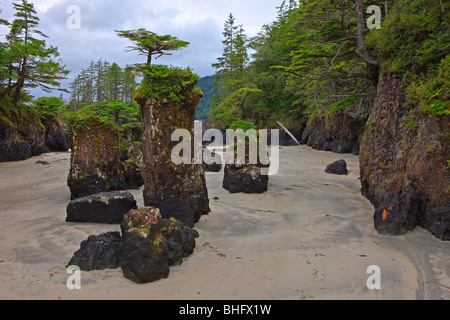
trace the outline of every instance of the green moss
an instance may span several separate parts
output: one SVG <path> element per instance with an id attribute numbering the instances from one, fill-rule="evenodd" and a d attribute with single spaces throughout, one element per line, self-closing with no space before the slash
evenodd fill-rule
<path id="1" fill-rule="evenodd" d="M 431 145 L 428 145 L 427 147 L 427 151 L 425 152 L 430 153 L 436 152 L 435 151 L 435 147 Z"/>
<path id="2" fill-rule="evenodd" d="M 368 128 L 372 133 L 376 128 L 377 123 L 376 119 L 371 120 L 368 124 Z"/>
<path id="3" fill-rule="evenodd" d="M 185 69 L 170 66 L 158 65 L 153 65 L 144 68 L 143 71 L 145 79 L 142 82 L 142 86 L 135 92 L 135 99 L 141 99 L 165 97 L 171 102 L 179 103 L 183 100 L 187 98 L 188 94 L 194 89 L 195 84 L 199 81 L 200 77 L 192 72 L 189 68 Z"/>
<path id="4" fill-rule="evenodd" d="M 140 233 L 144 233 L 148 235 L 149 235 L 151 230 L 149 229 L 151 228 L 131 228 L 127 231 L 130 233 L 131 233 L 135 232 L 139 234 Z"/>
<path id="5" fill-rule="evenodd" d="M 7 125 L 14 130 L 15 126 L 11 120 L 5 116 L 0 116 L 0 123 L 6 124 Z"/>
<path id="6" fill-rule="evenodd" d="M 418 126 L 419 126 L 419 122 L 415 120 L 417 119 L 416 118 L 415 114 L 411 114 L 411 115 L 406 116 L 402 119 L 406 122 L 406 126 L 409 131 L 414 132 L 415 132 Z"/>

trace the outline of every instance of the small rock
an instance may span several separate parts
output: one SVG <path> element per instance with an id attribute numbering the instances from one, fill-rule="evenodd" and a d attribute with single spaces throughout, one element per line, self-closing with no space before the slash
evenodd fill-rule
<path id="1" fill-rule="evenodd" d="M 339 160 L 331 164 L 326 167 L 325 172 L 331 174 L 343 175 L 347 175 L 348 174 L 347 165 L 345 161 L 346 160 Z"/>
<path id="2" fill-rule="evenodd" d="M 50 163 L 46 161 L 39 160 L 39 161 L 34 162 L 37 164 L 45 165 L 49 165 Z"/>

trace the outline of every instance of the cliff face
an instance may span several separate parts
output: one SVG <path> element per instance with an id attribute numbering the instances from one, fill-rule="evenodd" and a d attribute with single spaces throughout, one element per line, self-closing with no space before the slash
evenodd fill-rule
<path id="1" fill-rule="evenodd" d="M 450 240 L 450 177 L 449 173 L 450 145 L 450 128 L 448 115 L 439 119 L 431 118 L 406 103 L 406 95 L 403 81 L 387 74 L 382 74 L 379 81 L 376 101 L 369 117 L 366 129 L 362 138 L 360 152 L 360 162 L 362 194 L 372 202 L 375 208 L 374 219 L 375 228 L 380 234 L 395 235 L 403 234 L 417 226 L 423 227 L 442 240 Z"/>
<path id="2" fill-rule="evenodd" d="M 359 154 L 359 141 L 363 132 L 363 127 L 360 120 L 355 119 L 341 112 L 334 112 L 326 118 L 325 117 L 312 119 L 311 124 L 307 126 L 303 132 L 301 142 L 315 149 L 340 153 L 346 153 Z"/>

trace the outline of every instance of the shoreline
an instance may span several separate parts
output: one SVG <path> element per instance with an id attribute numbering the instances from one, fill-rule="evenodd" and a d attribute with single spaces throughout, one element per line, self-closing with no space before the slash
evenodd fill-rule
<path id="1" fill-rule="evenodd" d="M 0 163 L 0 282 L 2 286 L 0 299 L 14 300 L 29 299 L 104 300 L 113 299 L 204 300 L 253 300 L 354 299 L 358 300 L 389 299 L 403 300 L 442 299 L 450 300 L 450 273 L 448 261 L 450 242 L 441 241 L 419 227 L 405 235 L 395 237 L 378 235 L 373 227 L 373 206 L 360 193 L 359 156 L 314 150 L 306 146 L 280 147 L 280 168 L 277 175 L 269 177 L 269 190 L 262 194 L 230 194 L 222 188 L 223 169 L 217 173 L 206 172 L 206 177 L 212 213 L 202 217 L 194 227 L 200 234 L 193 254 L 184 260 L 180 266 L 171 267 L 169 277 L 149 284 L 136 284 L 123 277 L 121 269 L 81 272 L 81 290 L 69 290 L 66 286 L 68 275 L 65 267 L 82 240 L 93 234 L 120 230 L 119 225 L 79 224 L 65 222 L 67 205 L 70 201 L 70 193 L 66 181 L 69 172 L 70 152 L 44 154 L 21 162 Z M 325 166 L 339 159 L 347 160 L 349 176 L 328 175 L 324 172 Z M 372 265 L 380 266 L 381 290 L 367 289 L 367 268 Z M 143 207 L 142 190 L 129 190 L 135 198 L 139 207 Z M 35 164 L 37 160 L 48 161 L 49 165 Z"/>

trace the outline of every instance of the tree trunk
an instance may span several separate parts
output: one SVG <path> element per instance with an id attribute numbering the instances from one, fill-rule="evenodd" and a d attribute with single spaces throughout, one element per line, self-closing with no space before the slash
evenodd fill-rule
<path id="1" fill-rule="evenodd" d="M 365 24 L 364 11 L 363 0 L 356 0 L 356 6 L 357 28 L 357 46 L 358 52 L 360 56 L 364 61 L 370 65 L 376 66 L 380 65 L 378 61 L 373 57 L 370 54 L 367 50 L 365 46 Z"/>

